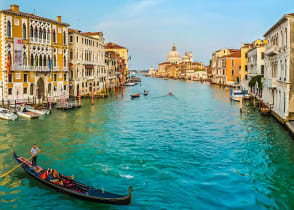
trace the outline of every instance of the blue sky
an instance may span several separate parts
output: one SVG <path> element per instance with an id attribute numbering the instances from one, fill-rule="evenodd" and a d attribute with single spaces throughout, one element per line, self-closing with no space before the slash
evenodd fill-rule
<path id="1" fill-rule="evenodd" d="M 208 65 L 212 51 L 222 48 L 240 48 L 241 42 L 251 42 L 258 38 L 263 38 L 263 34 L 277 21 L 286 13 L 294 12 L 294 0 L 248 0 L 244 1 L 234 0 L 82 0 L 52 0 L 48 1 L 26 0 L 0 0 L 0 7 L 4 9 L 9 8 L 9 5 L 15 3 L 20 5 L 20 10 L 42 16 L 55 19 L 57 15 L 61 15 L 63 22 L 69 23 L 72 28 L 77 28 L 83 31 L 103 31 L 106 42 L 114 42 L 127 47 L 132 58 L 129 65 L 129 69 L 147 69 L 151 65 L 155 66 L 166 59 L 167 55 L 171 49 L 173 43 L 175 43 L 180 54 L 183 55 L 185 50 L 193 51 L 194 61 L 202 61 Z"/>

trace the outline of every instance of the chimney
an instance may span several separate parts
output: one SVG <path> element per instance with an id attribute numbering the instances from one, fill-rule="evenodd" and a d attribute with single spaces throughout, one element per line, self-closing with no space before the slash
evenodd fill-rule
<path id="1" fill-rule="evenodd" d="M 61 16 L 57 16 L 57 22 L 60 22 L 61 24 Z"/>
<path id="2" fill-rule="evenodd" d="M 13 4 L 14 5 L 10 5 L 10 10 L 14 11 L 15 12 L 19 12 L 19 5 Z"/>

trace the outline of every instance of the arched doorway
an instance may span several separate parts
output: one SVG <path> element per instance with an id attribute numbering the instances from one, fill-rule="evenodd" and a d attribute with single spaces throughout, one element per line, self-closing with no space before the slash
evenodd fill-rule
<path id="1" fill-rule="evenodd" d="M 40 78 L 37 83 L 37 96 L 39 99 L 41 98 L 45 99 L 44 98 L 45 93 L 44 82 L 42 78 Z"/>

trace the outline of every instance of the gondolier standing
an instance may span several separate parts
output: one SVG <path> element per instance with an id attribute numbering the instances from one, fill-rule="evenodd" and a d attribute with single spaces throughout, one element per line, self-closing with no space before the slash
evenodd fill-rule
<path id="1" fill-rule="evenodd" d="M 31 150 L 32 160 L 32 166 L 36 166 L 37 162 L 37 157 L 38 153 L 42 152 L 40 150 L 36 145 L 37 144 L 34 144 Z"/>

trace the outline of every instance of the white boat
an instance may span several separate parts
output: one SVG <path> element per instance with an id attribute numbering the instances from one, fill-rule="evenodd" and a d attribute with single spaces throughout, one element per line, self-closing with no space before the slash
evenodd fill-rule
<path id="1" fill-rule="evenodd" d="M 12 112 L 9 110 L 4 108 L 0 108 L 0 118 L 6 120 L 13 120 L 13 121 L 17 119 L 17 115 Z"/>
<path id="2" fill-rule="evenodd" d="M 125 86 L 132 86 L 136 85 L 136 83 L 128 82 L 123 85 Z"/>
<path id="3" fill-rule="evenodd" d="M 35 109 L 34 107 L 30 106 L 26 106 L 26 110 L 30 111 L 31 112 L 35 113 L 39 115 L 49 115 L 50 114 L 50 110 L 44 109 Z"/>
<path id="4" fill-rule="evenodd" d="M 241 101 L 241 98 L 244 98 L 244 92 L 243 92 L 240 90 L 233 90 L 231 93 L 231 100 L 236 101 Z"/>
<path id="5" fill-rule="evenodd" d="M 16 114 L 21 117 L 29 119 L 34 119 L 39 117 L 39 114 L 32 112 L 27 110 L 24 105 L 20 106 L 17 106 L 15 110 L 16 110 Z M 10 106 L 13 107 L 14 107 L 14 105 Z"/>

